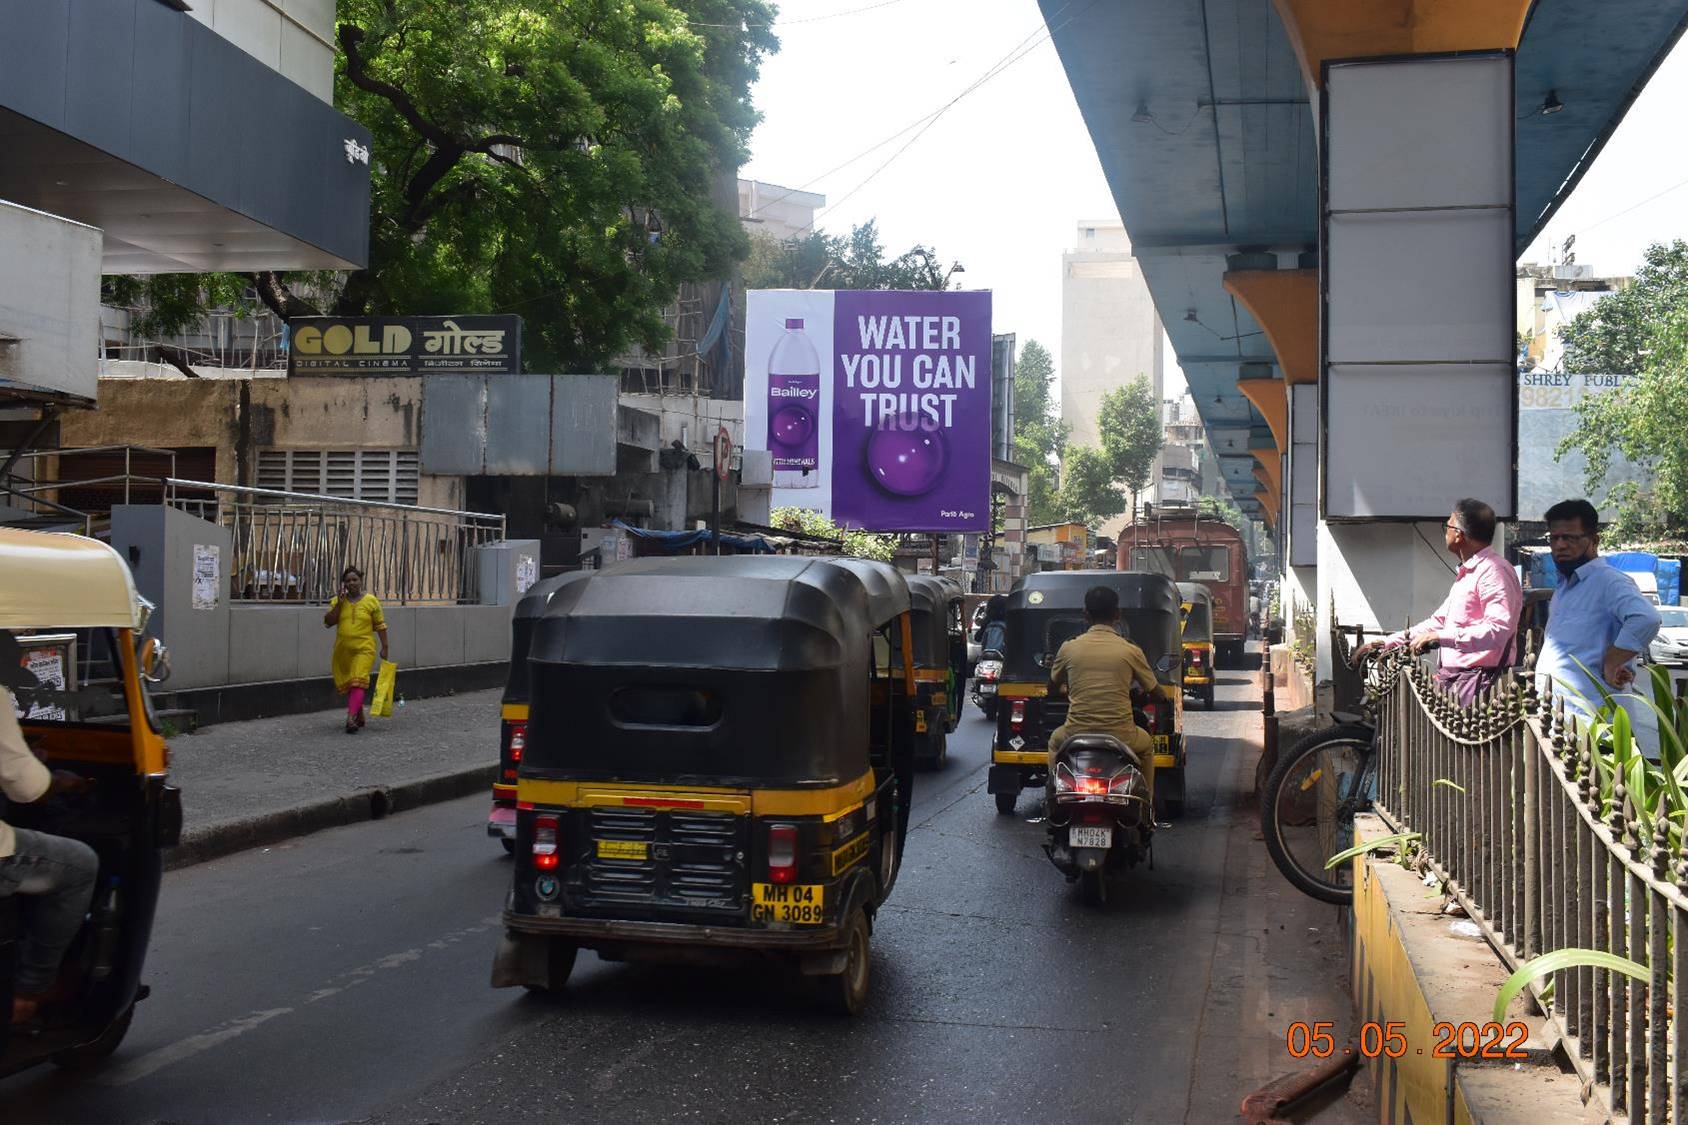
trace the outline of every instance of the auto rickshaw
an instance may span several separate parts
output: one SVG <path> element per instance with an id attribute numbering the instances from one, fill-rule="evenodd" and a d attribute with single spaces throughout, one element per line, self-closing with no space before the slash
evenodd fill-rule
<path id="1" fill-rule="evenodd" d="M 1215 681 L 1215 655 L 1212 624 L 1212 596 L 1207 587 L 1199 583 L 1179 582 L 1177 586 L 1182 602 L 1183 693 L 1199 698 L 1207 710 L 1212 710 L 1214 703 Z"/>
<path id="2" fill-rule="evenodd" d="M 487 835 L 500 840 L 506 852 L 513 854 L 515 846 L 517 772 L 526 744 L 531 692 L 528 674 L 527 655 L 534 625 L 552 594 L 563 584 L 582 576 L 586 572 L 576 572 L 547 579 L 532 586 L 518 602 L 512 614 L 510 663 L 500 708 L 499 750 L 498 763 L 492 786 L 492 803 L 487 825 Z"/>
<path id="3" fill-rule="evenodd" d="M 161 883 L 164 850 L 179 841 L 182 817 L 179 791 L 167 783 L 167 750 L 145 686 L 168 677 L 167 653 L 156 638 L 141 640 L 152 607 L 137 595 L 128 565 L 107 544 L 78 536 L 0 528 L 0 627 L 12 635 L 0 676 L 12 692 L 24 738 L 51 768 L 67 770 L 93 783 L 85 793 L 46 797 L 30 804 L 0 802 L 0 815 L 13 827 L 80 840 L 99 854 L 99 873 L 89 915 L 61 963 L 58 981 L 35 1022 L 16 1026 L 0 1019 L 0 1077 L 49 1060 L 67 1069 L 86 1069 L 116 1050 L 128 1031 L 137 1004 L 150 990 L 140 983 Z M 28 895 L 0 896 L 0 1012 L 11 1013 L 18 947 L 27 913 Z"/>
<path id="4" fill-rule="evenodd" d="M 563 988 L 581 948 L 608 960 L 649 959 L 712 964 L 750 959 L 793 965 L 830 1008 L 855 1015 L 868 999 L 870 929 L 900 870 L 913 784 L 915 682 L 908 584 L 893 568 L 879 563 L 794 557 L 706 556 L 644 559 L 568 577 L 551 590 L 533 622 L 527 656 L 532 692 L 524 752 L 518 765 L 515 866 L 491 983 L 546 991 Z"/>
<path id="5" fill-rule="evenodd" d="M 961 646 L 960 662 L 965 662 L 965 640 L 951 624 L 959 608 L 960 591 L 946 581 L 922 575 L 907 577 L 911 601 L 912 642 L 917 699 L 915 715 L 916 763 L 927 769 L 941 769 L 947 762 L 947 737 L 958 725 L 963 683 L 957 677 L 957 645 Z"/>
<path id="6" fill-rule="evenodd" d="M 1017 582 L 1008 597 L 1005 651 L 997 698 L 997 722 L 987 786 L 1001 814 L 1013 813 L 1021 788 L 1042 787 L 1046 782 L 1048 737 L 1066 720 L 1067 701 L 1050 695 L 1050 676 L 1060 645 L 1086 630 L 1083 605 L 1085 591 L 1104 584 L 1118 592 L 1123 624 L 1160 678 L 1160 695 L 1139 705 L 1135 721 L 1152 735 L 1156 750 L 1155 798 L 1158 814 L 1177 817 L 1183 812 L 1185 749 L 1182 733 L 1182 666 L 1179 593 L 1172 579 L 1146 572 L 1052 571 L 1033 574 Z"/>
<path id="7" fill-rule="evenodd" d="M 948 663 L 950 674 L 948 692 L 949 713 L 948 730 L 952 734 L 959 724 L 964 711 L 966 683 L 972 672 L 969 666 L 965 609 L 965 595 L 959 582 L 945 575 L 937 579 L 944 589 L 945 616 L 948 632 Z"/>

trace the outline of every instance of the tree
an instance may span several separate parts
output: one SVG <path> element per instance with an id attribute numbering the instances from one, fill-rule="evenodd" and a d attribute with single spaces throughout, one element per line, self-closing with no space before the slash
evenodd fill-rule
<path id="1" fill-rule="evenodd" d="M 892 290 L 943 290 L 949 282 L 939 257 L 931 248 L 918 244 L 888 262 L 874 219 L 853 227 L 848 236 L 834 236 L 818 230 L 783 241 L 764 234 L 752 235 L 750 253 L 743 272 L 745 288 Z"/>
<path id="2" fill-rule="evenodd" d="M 842 529 L 817 511 L 795 507 L 781 507 L 773 510 L 770 515 L 771 526 L 841 541 L 844 555 L 889 562 L 893 557 L 896 543 L 896 536 Z"/>
<path id="3" fill-rule="evenodd" d="M 1061 465 L 1061 478 L 1058 500 L 1063 521 L 1080 522 L 1092 528 L 1125 512 L 1127 500 L 1118 486 L 1118 478 L 1105 453 L 1096 447 L 1072 446 L 1067 449 Z"/>
<path id="4" fill-rule="evenodd" d="M 1639 373 L 1615 391 L 1585 397 L 1577 408 L 1577 427 L 1557 448 L 1558 457 L 1576 448 L 1588 458 L 1585 485 L 1591 497 L 1599 493 L 1615 453 L 1651 470 L 1650 487 L 1631 481 L 1615 485 L 1604 499 L 1614 538 L 1621 540 L 1680 539 L 1688 525 L 1688 305 L 1686 301 L 1651 325 L 1641 349 Z"/>
<path id="5" fill-rule="evenodd" d="M 748 249 L 735 213 L 715 200 L 722 177 L 741 165 L 757 116 L 749 95 L 762 58 L 778 46 L 769 29 L 774 9 L 762 0 L 578 0 L 568 4 L 534 5 L 514 0 L 339 0 L 337 103 L 372 132 L 370 266 L 348 274 L 250 275 L 244 279 L 277 316 L 518 312 L 524 317 L 524 352 L 538 370 L 579 370 L 597 367 L 633 344 L 659 350 L 669 334 L 660 312 L 683 283 L 721 277 Z M 113 287 L 156 310 L 197 281 L 149 279 Z M 184 320 L 179 301 L 170 320 L 179 329 L 205 311 L 205 302 Z"/>
<path id="6" fill-rule="evenodd" d="M 1239 507 L 1227 497 L 1202 495 L 1198 497 L 1196 507 L 1198 516 L 1220 520 L 1229 524 L 1241 531 L 1244 525 L 1244 517 Z"/>
<path id="7" fill-rule="evenodd" d="M 1068 440 L 1069 428 L 1061 419 L 1053 396 L 1054 364 L 1049 351 L 1035 340 L 1028 339 L 1021 349 L 1015 370 L 1014 390 L 1015 422 L 1014 448 L 1016 460 L 1028 470 L 1027 521 L 1034 525 L 1053 523 L 1064 518 L 1059 495 L 1058 466 Z"/>
<path id="8" fill-rule="evenodd" d="M 1671 313 L 1688 305 L 1688 240 L 1649 245 L 1643 256 L 1643 263 L 1628 286 L 1599 300 L 1593 307 L 1575 317 L 1560 333 L 1564 348 L 1564 369 L 1570 372 L 1629 375 L 1645 368 L 1656 329 Z"/>
<path id="9" fill-rule="evenodd" d="M 1161 406 L 1147 377 L 1139 376 L 1129 384 L 1109 392 L 1103 399 L 1099 410 L 1098 421 L 1102 449 L 1116 480 L 1124 486 L 1130 496 L 1132 520 L 1136 521 L 1138 496 L 1149 486 L 1156 459 L 1165 442 Z"/>

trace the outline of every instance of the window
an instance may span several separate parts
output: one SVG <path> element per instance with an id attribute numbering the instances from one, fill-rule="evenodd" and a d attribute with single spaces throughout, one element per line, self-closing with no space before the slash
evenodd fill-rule
<path id="1" fill-rule="evenodd" d="M 329 450 L 269 450 L 259 451 L 257 485 L 262 488 L 404 504 L 416 504 L 418 500 L 419 468 L 418 455 L 415 450 Z"/>
<path id="2" fill-rule="evenodd" d="M 690 687 L 660 685 L 631 685 L 619 689 L 611 695 L 609 703 L 610 712 L 616 722 L 622 725 L 672 727 L 713 727 L 722 717 L 722 705 L 713 693 Z"/>
<path id="3" fill-rule="evenodd" d="M 1229 580 L 1229 547 L 1224 545 L 1182 547 L 1179 551 L 1179 568 L 1178 579 L 1182 581 L 1209 581 L 1224 582 Z"/>

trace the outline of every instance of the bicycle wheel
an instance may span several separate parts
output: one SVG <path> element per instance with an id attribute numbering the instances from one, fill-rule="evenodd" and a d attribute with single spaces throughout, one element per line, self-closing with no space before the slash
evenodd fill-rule
<path id="1" fill-rule="evenodd" d="M 1263 836 L 1271 858 L 1289 882 L 1308 896 L 1339 905 L 1352 903 L 1351 866 L 1345 863 L 1326 871 L 1326 861 L 1352 845 L 1354 815 L 1370 807 L 1374 761 L 1372 728 L 1357 724 L 1344 724 L 1316 731 L 1299 741 L 1275 766 L 1262 793 L 1261 818 Z"/>

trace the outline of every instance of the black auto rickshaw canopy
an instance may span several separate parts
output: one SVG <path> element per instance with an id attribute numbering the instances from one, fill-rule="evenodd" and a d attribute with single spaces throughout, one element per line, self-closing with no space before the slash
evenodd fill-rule
<path id="1" fill-rule="evenodd" d="M 535 610 L 528 653 L 532 710 L 521 776 L 553 779 L 646 781 L 719 786 L 832 786 L 854 780 L 869 770 L 869 695 L 873 634 L 909 609 L 909 592 L 895 569 L 878 564 L 796 557 L 709 556 L 643 559 L 572 577 L 550 589 Z"/>
<path id="2" fill-rule="evenodd" d="M 1178 582 L 1177 589 L 1182 601 L 1190 606 L 1189 612 L 1185 615 L 1182 635 L 1185 642 L 1211 644 L 1213 640 L 1212 615 L 1213 598 L 1211 592 L 1204 584 L 1191 582 Z"/>
<path id="3" fill-rule="evenodd" d="M 1118 594 L 1122 621 L 1131 640 L 1139 646 L 1163 683 L 1177 683 L 1181 675 L 1182 660 L 1180 594 L 1174 581 L 1162 575 L 1141 572 L 1091 571 L 1050 571 L 1030 575 L 1018 582 L 1008 596 L 1003 681 L 1043 681 L 1061 644 L 1085 631 L 1084 594 L 1097 585 L 1108 586 Z"/>
<path id="4" fill-rule="evenodd" d="M 952 602 L 958 602 L 961 596 L 959 588 L 949 581 L 926 575 L 907 576 L 911 607 L 911 625 L 915 667 L 932 669 L 948 667 L 951 661 L 951 626 Z"/>

